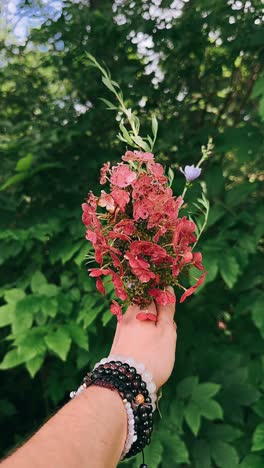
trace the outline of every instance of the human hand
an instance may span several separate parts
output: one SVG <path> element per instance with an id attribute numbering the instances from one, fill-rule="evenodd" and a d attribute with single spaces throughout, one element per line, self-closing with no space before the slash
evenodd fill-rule
<path id="1" fill-rule="evenodd" d="M 176 340 L 177 336 L 176 329 L 176 325 L 173 320 L 175 309 L 175 304 L 170 304 L 166 306 L 161 306 L 153 302 L 147 309 L 143 311 L 137 306 L 133 305 L 129 306 L 121 322 L 118 322 L 115 335 L 110 354 L 121 354 L 128 357 L 134 358 L 136 361 L 144 363 L 145 367 L 152 373 L 154 381 L 158 389 L 167 381 L 172 372 L 175 360 Z M 139 312 L 148 312 L 157 316 L 157 322 L 148 320 L 142 321 L 135 318 Z M 170 286 L 168 290 L 174 294 L 173 290 Z"/>

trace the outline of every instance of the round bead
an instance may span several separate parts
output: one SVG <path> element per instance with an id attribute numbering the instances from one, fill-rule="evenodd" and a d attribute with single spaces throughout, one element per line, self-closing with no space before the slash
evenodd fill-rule
<path id="1" fill-rule="evenodd" d="M 128 401 L 132 401 L 133 397 L 133 396 L 132 392 L 126 392 L 125 394 L 126 398 Z"/>
<path id="2" fill-rule="evenodd" d="M 146 370 L 145 370 L 142 375 L 142 379 L 146 382 L 151 382 L 152 380 L 152 376 L 151 372 L 150 372 Z"/>
<path id="3" fill-rule="evenodd" d="M 137 369 L 137 372 L 141 374 L 142 374 L 145 369 L 145 368 L 144 364 L 140 363 L 136 365 Z"/>
<path id="4" fill-rule="evenodd" d="M 151 382 L 150 384 L 149 382 L 148 389 L 150 393 L 154 393 L 156 390 L 156 386 L 154 382 Z"/>
<path id="5" fill-rule="evenodd" d="M 143 404 L 145 400 L 144 396 L 143 395 L 139 393 L 135 398 L 136 405 L 137 404 Z"/>
<path id="6" fill-rule="evenodd" d="M 146 383 L 142 381 L 140 384 L 140 388 L 143 390 L 147 389 L 146 388 Z"/>
<path id="7" fill-rule="evenodd" d="M 141 468 L 147 468 L 149 467 L 145 464 L 141 464 L 140 467 Z"/>
<path id="8" fill-rule="evenodd" d="M 133 383 L 133 387 L 136 389 L 138 389 L 140 386 L 140 382 L 138 381 L 134 381 Z"/>

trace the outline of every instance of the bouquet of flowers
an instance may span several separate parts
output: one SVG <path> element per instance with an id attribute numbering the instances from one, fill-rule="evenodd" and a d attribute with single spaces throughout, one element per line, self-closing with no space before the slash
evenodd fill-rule
<path id="1" fill-rule="evenodd" d="M 88 56 L 90 64 L 100 69 L 103 75 L 103 82 L 116 96 L 120 105 L 117 109 L 125 115 L 132 130 L 126 129 L 123 119 L 121 121 L 119 139 L 139 149 L 125 151 L 121 162 L 114 166 L 107 162 L 102 166 L 100 174 L 100 185 L 110 185 L 109 190 L 101 190 L 101 194 L 97 196 L 90 192 L 86 201 L 82 206 L 83 212 L 82 220 L 86 228 L 85 238 L 93 244 L 94 258 L 99 267 L 89 268 L 90 276 L 96 277 L 96 288 L 105 295 L 104 277 L 113 282 L 115 293 L 121 304 L 113 299 L 110 309 L 119 321 L 122 317 L 122 306 L 133 303 L 145 310 L 153 299 L 158 303 L 164 305 L 175 302 L 175 296 L 167 289 L 167 285 L 176 286 L 181 292 L 180 302 L 182 302 L 196 290 L 203 282 L 207 273 L 202 264 L 202 253 L 192 251 L 205 226 L 208 215 L 209 204 L 204 195 L 199 201 L 204 210 L 204 224 L 199 223 L 198 231 L 194 221 L 180 214 L 187 188 L 201 173 L 200 165 L 212 152 L 212 143 L 209 139 L 208 147 L 202 149 L 202 157 L 197 166 L 186 166 L 182 171 L 187 181 L 182 196 L 174 196 L 171 188 L 172 178 L 172 170 L 167 177 L 162 165 L 156 162 L 152 151 L 157 133 L 157 120 L 153 116 L 152 123 L 153 139 L 139 137 L 139 120 L 124 104 L 122 93 L 118 91 L 119 85 L 111 80 L 110 74 L 97 63 L 93 56 Z M 202 273 L 193 286 L 186 288 L 182 283 L 184 278 L 189 276 L 192 266 Z M 136 317 L 140 320 L 157 320 L 154 315 L 146 313 L 138 313 Z M 106 101 L 109 108 L 116 108 L 112 103 Z"/>

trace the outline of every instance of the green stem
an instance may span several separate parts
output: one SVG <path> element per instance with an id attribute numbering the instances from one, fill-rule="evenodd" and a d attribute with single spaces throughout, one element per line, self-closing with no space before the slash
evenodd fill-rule
<path id="1" fill-rule="evenodd" d="M 207 209 L 205 215 L 205 217 L 204 222 L 200 231 L 198 235 L 197 234 L 197 238 L 196 241 L 192 247 L 192 251 L 194 249 L 198 242 L 206 226 L 208 219 L 209 213 L 209 209 Z"/>
<path id="2" fill-rule="evenodd" d="M 184 200 L 184 197 L 187 191 L 190 187 L 192 185 L 191 183 L 187 181 L 185 184 L 184 189 L 181 195 L 181 196 Z"/>

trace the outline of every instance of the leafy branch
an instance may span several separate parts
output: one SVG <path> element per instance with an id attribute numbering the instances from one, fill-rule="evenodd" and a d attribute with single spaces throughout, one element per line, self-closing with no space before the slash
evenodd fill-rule
<path id="1" fill-rule="evenodd" d="M 100 98 L 106 105 L 109 110 L 115 110 L 121 113 L 122 117 L 119 126 L 120 131 L 117 136 L 119 140 L 124 142 L 133 147 L 136 147 L 147 152 L 152 152 L 153 150 L 157 135 L 158 129 L 158 122 L 155 115 L 152 116 L 152 138 L 148 134 L 146 138 L 139 135 L 140 129 L 140 120 L 132 109 L 126 106 L 122 91 L 118 83 L 111 79 L 111 74 L 107 69 L 101 66 L 95 58 L 90 53 L 85 53 L 88 60 L 88 65 L 99 70 L 102 76 L 102 82 L 115 97 L 117 101 L 117 105 L 103 98 Z M 130 128 L 126 128 L 127 122 Z"/>

